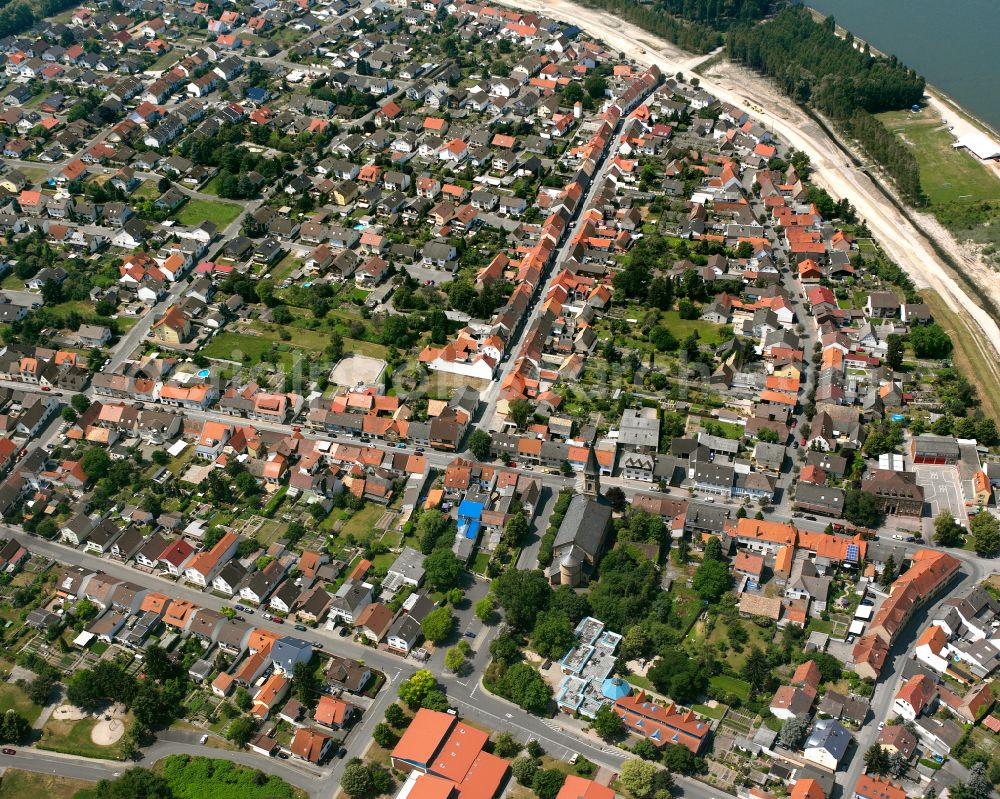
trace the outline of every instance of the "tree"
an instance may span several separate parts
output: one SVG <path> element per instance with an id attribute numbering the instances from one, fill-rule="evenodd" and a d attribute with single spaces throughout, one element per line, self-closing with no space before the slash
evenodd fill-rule
<path id="1" fill-rule="evenodd" d="M 521 750 L 521 745 L 509 732 L 501 732 L 496 734 L 493 740 L 493 753 L 502 758 L 509 759 L 515 757 Z"/>
<path id="2" fill-rule="evenodd" d="M 385 749 L 390 749 L 396 742 L 396 735 L 388 724 L 383 722 L 378 724 L 373 728 L 372 737 L 376 744 Z"/>
<path id="3" fill-rule="evenodd" d="M 458 673 L 462 669 L 466 662 L 466 654 L 458 647 L 450 647 L 445 655 L 444 664 L 446 669 L 454 673 Z"/>
<path id="4" fill-rule="evenodd" d="M 811 721 L 807 715 L 799 715 L 786 720 L 782 726 L 778 736 L 781 743 L 786 749 L 793 750 L 799 749 L 806 739 Z"/>
<path id="5" fill-rule="evenodd" d="M 61 415 L 63 420 L 68 423 L 72 424 L 76 422 L 78 418 L 76 411 L 70 406 L 67 406 L 63 408 Z"/>
<path id="6" fill-rule="evenodd" d="M 401 729 L 409 723 L 409 719 L 400 706 L 396 703 L 392 703 L 386 708 L 385 715 L 386 721 L 392 726 L 397 729 Z"/>
<path id="7" fill-rule="evenodd" d="M 995 421 L 991 418 L 986 417 L 977 423 L 976 437 L 979 443 L 988 446 L 992 446 L 998 443 L 1000 439 Z"/>
<path id="8" fill-rule="evenodd" d="M 420 707 L 422 701 L 428 692 L 437 688 L 437 682 L 430 670 L 422 669 L 416 672 L 409 678 L 400 684 L 399 693 L 399 698 L 410 707 L 414 709 Z"/>
<path id="9" fill-rule="evenodd" d="M 313 707 L 318 701 L 321 691 L 321 682 L 316 673 L 316 669 L 309 661 L 297 663 L 294 668 L 291 688 L 299 702 L 308 707 Z"/>
<path id="10" fill-rule="evenodd" d="M 512 549 L 521 545 L 530 530 L 528 522 L 523 512 L 519 510 L 508 520 L 504 528 L 501 541 L 508 547 Z"/>
<path id="11" fill-rule="evenodd" d="M 578 593 L 571 587 L 567 585 L 561 585 L 550 595 L 549 608 L 553 610 L 559 610 L 566 614 L 570 621 L 574 626 L 581 620 L 592 612 L 587 595 Z"/>
<path id="12" fill-rule="evenodd" d="M 946 358 L 952 353 L 952 343 L 948 335 L 942 327 L 936 323 L 928 325 L 914 327 L 909 334 L 909 339 L 917 358 L 939 359 Z"/>
<path id="13" fill-rule="evenodd" d="M 864 760 L 866 772 L 872 774 L 883 775 L 887 773 L 889 766 L 888 753 L 877 743 L 869 747 L 864 756 Z"/>
<path id="14" fill-rule="evenodd" d="M 478 461 L 486 461 L 490 460 L 492 441 L 491 436 L 486 431 L 479 429 L 475 429 L 469 437 L 468 446 L 470 451 Z"/>
<path id="15" fill-rule="evenodd" d="M 452 532 L 452 521 L 440 510 L 433 509 L 422 512 L 418 520 L 415 532 L 420 542 L 421 551 L 426 555 L 430 555 L 437 547 L 439 542 Z"/>
<path id="16" fill-rule="evenodd" d="M 539 766 L 538 762 L 535 758 L 527 756 L 521 756 L 512 761 L 511 768 L 516 780 L 522 785 L 531 786 Z"/>
<path id="17" fill-rule="evenodd" d="M 853 524 L 862 527 L 877 528 L 880 524 L 882 516 L 879 501 L 873 494 L 863 492 L 857 489 L 851 489 L 846 492 L 844 507 L 844 517 Z"/>
<path id="18" fill-rule="evenodd" d="M 879 580 L 879 584 L 884 588 L 889 588 L 892 584 L 895 578 L 896 566 L 893 556 L 890 554 L 886 559 Z"/>
<path id="19" fill-rule="evenodd" d="M 350 762 L 345 768 L 341 780 L 341 787 L 346 794 L 357 799 L 362 799 L 375 795 L 375 784 L 369 766 L 358 760 Z"/>
<path id="20" fill-rule="evenodd" d="M 565 781 L 565 774 L 556 769 L 539 769 L 535 774 L 532 783 L 532 789 L 540 799 L 555 799 Z"/>
<path id="21" fill-rule="evenodd" d="M 732 578 L 727 564 L 717 560 L 711 560 L 706 557 L 699 566 L 694 575 L 692 585 L 699 597 L 711 603 L 718 602 L 722 595 L 732 587 Z"/>
<path id="22" fill-rule="evenodd" d="M 983 509 L 970 518 L 970 530 L 972 534 L 975 552 L 982 557 L 994 557 L 1000 547 L 1000 521 L 987 510 Z"/>
<path id="23" fill-rule="evenodd" d="M 897 334 L 890 334 L 887 339 L 887 347 L 886 362 L 889 367 L 894 370 L 898 370 L 902 365 L 904 352 L 904 344 L 903 337 Z"/>
<path id="24" fill-rule="evenodd" d="M 236 706 L 236 707 L 245 712 L 249 711 L 253 703 L 252 699 L 247 689 L 241 686 L 235 690 L 233 697 L 233 702 Z"/>
<path id="25" fill-rule="evenodd" d="M 541 571 L 523 571 L 511 569 L 503 573 L 494 580 L 492 591 L 498 602 L 503 609 L 508 622 L 517 629 L 528 630 L 532 628 L 537 615 L 546 609 L 552 592 L 548 582 Z"/>
<path id="26" fill-rule="evenodd" d="M 460 584 L 464 573 L 464 568 L 462 563 L 450 549 L 438 549 L 427 556 L 424 562 L 425 578 L 428 586 L 432 591 L 446 592 Z"/>
<path id="27" fill-rule="evenodd" d="M 496 617 L 493 596 L 487 595 L 475 603 L 474 612 L 477 618 L 484 623 L 488 624 L 493 622 Z"/>
<path id="28" fill-rule="evenodd" d="M 35 704 L 42 706 L 46 706 L 56 684 L 56 680 L 54 676 L 50 674 L 39 674 L 29 685 L 26 692 L 30 700 Z"/>
<path id="29" fill-rule="evenodd" d="M 965 529 L 957 523 L 951 513 L 948 510 L 944 510 L 935 517 L 934 526 L 934 540 L 937 545 L 945 547 L 960 547 L 964 544 Z"/>
<path id="30" fill-rule="evenodd" d="M 91 399 L 85 394 L 76 394 L 71 398 L 70 402 L 74 410 L 79 414 L 83 414 L 91 405 Z"/>
<path id="31" fill-rule="evenodd" d="M 634 625 L 626 630 L 622 641 L 621 650 L 621 656 L 627 660 L 636 660 L 646 657 L 649 653 L 652 643 L 652 639 L 645 625 L 641 623 Z"/>
<path id="32" fill-rule="evenodd" d="M 88 599 L 80 599 L 73 608 L 73 614 L 78 624 L 85 625 L 95 618 L 98 612 L 98 608 L 93 602 Z"/>
<path id="33" fill-rule="evenodd" d="M 602 704 L 596 714 L 592 725 L 595 732 L 602 738 L 607 741 L 613 741 L 621 738 L 624 732 L 624 724 L 621 718 L 612 708 L 609 704 Z"/>
<path id="34" fill-rule="evenodd" d="M 22 716 L 12 709 L 5 712 L 0 720 L 0 743 L 13 743 L 18 744 L 25 740 L 31 729 L 30 723 Z"/>
<path id="35" fill-rule="evenodd" d="M 425 638 L 435 644 L 439 644 L 448 638 L 452 630 L 454 619 L 451 609 L 447 607 L 439 607 L 428 613 L 421 623 L 421 628 Z"/>
<path id="36" fill-rule="evenodd" d="M 957 799 L 989 799 L 992 794 L 992 786 L 986 775 L 986 764 L 983 760 L 972 765 L 969 778 L 965 783 L 955 787 L 959 788 Z M 956 792 L 953 788 L 951 793 L 954 797 Z"/>
<path id="37" fill-rule="evenodd" d="M 559 610 L 550 610 L 539 614 L 535 623 L 532 639 L 532 647 L 541 657 L 554 659 L 563 657 L 574 644 L 575 640 L 574 628 L 566 614 Z"/>
<path id="38" fill-rule="evenodd" d="M 110 457 L 106 451 L 99 447 L 92 447 L 85 452 L 81 461 L 81 467 L 88 478 L 95 481 L 100 479 L 106 476 L 111 466 L 111 461 Z"/>
<path id="39" fill-rule="evenodd" d="M 174 793 L 165 779 L 152 771 L 142 768 L 132 768 L 123 772 L 114 780 L 102 779 L 92 788 L 76 792 L 74 799 L 175 799 Z"/>
<path id="40" fill-rule="evenodd" d="M 679 744 L 667 744 L 662 747 L 660 758 L 663 765 L 672 773 L 677 773 L 690 776 L 705 771 L 705 762 L 684 746 Z"/>
<path id="41" fill-rule="evenodd" d="M 644 760 L 655 761 L 659 760 L 660 756 L 660 752 L 656 745 L 647 739 L 642 737 L 632 748 L 633 753 L 637 755 Z"/>
<path id="42" fill-rule="evenodd" d="M 532 406 L 527 400 L 521 399 L 516 399 L 509 404 L 508 409 L 508 414 L 519 430 L 524 430 L 533 414 L 533 410 Z"/>
<path id="43" fill-rule="evenodd" d="M 626 760 L 620 768 L 619 780 L 621 784 L 634 799 L 649 799 L 653 792 L 654 781 L 657 769 L 652 763 L 642 760 Z"/>
<path id="44" fill-rule="evenodd" d="M 231 722 L 226 732 L 226 737 L 240 748 L 246 746 L 256 730 L 256 725 L 252 718 L 248 716 L 240 716 Z"/>
<path id="45" fill-rule="evenodd" d="M 498 681 L 496 687 L 498 692 L 504 697 L 512 701 L 526 711 L 537 714 L 546 712 L 552 695 L 551 689 L 536 670 L 527 664 L 519 662 L 512 665 L 505 671 Z"/>
<path id="46" fill-rule="evenodd" d="M 741 670 L 741 675 L 750 685 L 753 693 L 757 693 L 765 688 L 771 677 L 771 668 L 767 657 L 761 649 L 754 648 L 748 656 Z"/>
<path id="47" fill-rule="evenodd" d="M 708 678 L 698 661 L 691 658 L 679 647 L 665 648 L 658 659 L 648 671 L 647 676 L 659 692 L 681 703 L 687 703 L 697 698 L 706 687 Z"/>
<path id="48" fill-rule="evenodd" d="M 619 512 L 623 512 L 627 506 L 627 499 L 622 489 L 617 486 L 612 486 L 605 492 L 605 496 L 614 511 Z"/>
<path id="49" fill-rule="evenodd" d="M 439 712 L 445 712 L 449 707 L 447 696 L 442 690 L 436 688 L 427 692 L 422 701 L 420 707 Z"/>

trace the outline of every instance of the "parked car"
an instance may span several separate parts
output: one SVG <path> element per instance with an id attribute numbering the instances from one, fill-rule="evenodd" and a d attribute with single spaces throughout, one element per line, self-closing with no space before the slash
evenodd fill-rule
<path id="1" fill-rule="evenodd" d="M 10 755 L 14 755 L 16 754 L 16 750 L 11 748 L 4 748 L 1 750 L 3 754 Z"/>
<path id="2" fill-rule="evenodd" d="M 307 627 L 305 625 L 301 624 L 295 624 L 294 627 L 295 630 L 304 632 L 307 631 Z"/>

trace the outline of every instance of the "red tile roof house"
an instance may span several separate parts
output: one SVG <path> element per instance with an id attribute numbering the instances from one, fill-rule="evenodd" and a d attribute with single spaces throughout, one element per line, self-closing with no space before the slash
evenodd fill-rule
<path id="1" fill-rule="evenodd" d="M 194 547 L 187 542 L 181 539 L 177 539 L 167 546 L 161 553 L 158 558 L 158 563 L 174 576 L 180 576 L 189 561 L 191 560 L 195 553 Z"/>
<path id="2" fill-rule="evenodd" d="M 190 582 L 203 587 L 208 586 L 221 569 L 236 553 L 240 538 L 234 533 L 228 530 L 210 550 L 201 552 L 192 559 L 184 570 L 184 579 Z"/>
<path id="3" fill-rule="evenodd" d="M 645 738 L 658 746 L 669 744 L 677 744 L 687 747 L 692 753 L 697 754 L 705 743 L 710 731 L 709 724 L 698 719 L 692 711 L 681 712 L 673 703 L 666 706 L 659 705 L 648 698 L 643 691 L 638 694 L 622 697 L 615 701 L 614 709 L 630 732 Z"/>
<path id="4" fill-rule="evenodd" d="M 291 681 L 280 673 L 273 673 L 265 682 L 255 696 L 251 713 L 261 719 L 267 719 L 272 709 L 282 700 L 289 690 Z"/>
<path id="5" fill-rule="evenodd" d="M 318 731 L 307 727 L 301 727 L 296 732 L 291 742 L 290 747 L 292 754 L 301 759 L 318 764 L 326 757 L 333 743 L 333 738 Z"/>
<path id="6" fill-rule="evenodd" d="M 350 719 L 354 712 L 354 707 L 341 699 L 326 695 L 320 698 L 312 718 L 318 723 L 335 730 L 342 728 Z"/>
<path id="7" fill-rule="evenodd" d="M 936 687 L 933 681 L 924 674 L 918 674 L 907 681 L 896 694 L 893 705 L 893 710 L 900 716 L 913 722 L 930 703 L 936 694 Z"/>
<path id="8" fill-rule="evenodd" d="M 453 789 L 468 799 L 494 799 L 506 779 L 509 768 L 509 762 L 483 750 L 489 740 L 487 734 L 477 729 L 467 726 L 451 715 L 422 708 L 417 713 L 392 752 L 392 767 L 405 772 L 416 772 L 449 782 L 452 790 L 441 792 L 442 799 L 451 795 Z M 428 776 L 421 776 L 416 781 L 415 787 L 428 782 Z"/>

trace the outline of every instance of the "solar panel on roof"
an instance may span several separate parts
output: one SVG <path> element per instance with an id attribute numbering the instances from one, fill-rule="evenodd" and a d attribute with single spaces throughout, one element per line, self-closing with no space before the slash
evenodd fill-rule
<path id="1" fill-rule="evenodd" d="M 859 558 L 859 548 L 857 544 L 848 544 L 846 552 L 846 560 L 851 561 L 857 562 Z"/>

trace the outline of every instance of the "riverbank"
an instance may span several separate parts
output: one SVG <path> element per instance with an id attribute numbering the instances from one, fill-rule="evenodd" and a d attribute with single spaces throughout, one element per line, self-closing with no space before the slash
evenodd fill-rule
<path id="1" fill-rule="evenodd" d="M 928 106 L 934 109 L 941 118 L 945 120 L 955 141 L 977 135 L 984 136 L 1000 151 L 1000 133 L 992 126 L 963 107 L 945 92 L 928 81 L 925 90 Z M 862 49 L 866 44 L 874 55 L 888 56 L 874 45 L 850 31 L 854 38 L 856 49 Z M 1000 181 L 1000 163 L 980 159 L 970 152 L 971 156 L 991 172 Z M 807 5 L 807 10 L 818 20 L 824 20 L 829 16 L 822 11 Z M 849 29 L 837 23 L 835 27 L 836 35 L 846 39 Z"/>

